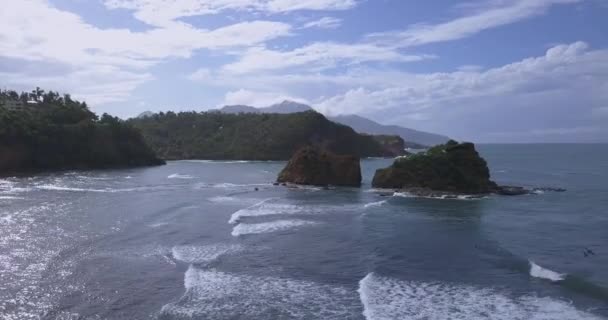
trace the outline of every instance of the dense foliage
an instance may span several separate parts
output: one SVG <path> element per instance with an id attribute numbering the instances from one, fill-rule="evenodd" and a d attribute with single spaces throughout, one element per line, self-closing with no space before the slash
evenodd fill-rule
<path id="1" fill-rule="evenodd" d="M 497 187 L 495 183 L 490 180 L 490 173 L 486 162 L 478 153 L 472 143 L 458 143 L 452 140 L 445 144 L 433 147 L 426 152 L 397 159 L 391 167 L 377 171 L 373 181 L 373 186 L 379 188 L 427 188 L 433 190 L 463 193 L 487 193 L 495 191 Z"/>
<path id="2" fill-rule="evenodd" d="M 198 159 L 287 160 L 298 149 L 307 145 L 313 145 L 321 147 L 338 154 L 349 154 L 361 157 L 395 156 L 394 152 L 386 148 L 372 136 L 358 134 L 349 127 L 329 121 L 322 115 L 313 111 L 289 114 L 259 114 L 249 113 L 229 114 L 218 112 L 197 113 L 193 112 L 174 113 L 172 112 L 156 114 L 148 117 L 129 120 L 133 125 L 140 129 L 149 145 L 164 159 Z"/>
<path id="3" fill-rule="evenodd" d="M 68 95 L 62 96 L 55 92 L 45 92 L 38 88 L 32 92 L 19 94 L 13 91 L 0 91 L 0 174 L 4 174 L 33 171 L 86 168 L 104 168 L 130 166 L 154 165 L 163 163 L 145 143 L 137 130 L 117 118 L 105 114 L 100 118 L 88 109 L 86 103 L 74 100 Z"/>

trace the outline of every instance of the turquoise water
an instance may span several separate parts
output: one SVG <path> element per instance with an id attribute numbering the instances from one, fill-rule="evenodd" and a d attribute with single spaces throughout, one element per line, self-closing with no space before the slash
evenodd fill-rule
<path id="1" fill-rule="evenodd" d="M 538 187 L 562 187 L 569 190 L 564 193 L 549 193 L 511 198 L 495 196 L 477 200 L 448 200 L 415 198 L 399 195 L 384 198 L 369 187 L 375 169 L 389 165 L 391 160 L 363 160 L 364 187 L 360 189 L 342 188 L 328 191 L 314 188 L 290 189 L 271 185 L 284 162 L 220 162 L 194 161 L 172 162 L 162 167 L 126 170 L 57 173 L 26 178 L 0 179 L 0 319 L 269 319 L 602 319 L 608 316 L 608 186 L 608 145 L 482 145 L 478 149 L 490 164 L 493 178 L 499 183 Z M 583 254 L 587 248 L 596 254 Z"/>

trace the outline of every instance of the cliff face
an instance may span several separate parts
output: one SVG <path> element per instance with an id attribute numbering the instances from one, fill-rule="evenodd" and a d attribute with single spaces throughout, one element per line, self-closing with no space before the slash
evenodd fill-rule
<path id="1" fill-rule="evenodd" d="M 313 147 L 308 146 L 297 151 L 292 157 L 286 166 L 279 175 L 277 181 L 283 183 L 292 183 L 304 185 L 327 186 L 327 185 L 360 187 L 362 181 L 359 158 L 347 155 L 338 155 Z"/>
<path id="2" fill-rule="evenodd" d="M 480 157 L 472 143 L 458 143 L 450 140 L 447 144 L 437 146 L 424 153 L 397 159 L 389 168 L 377 170 L 372 183 L 374 188 L 381 188 L 414 189 L 418 188 L 436 191 L 475 194 L 491 193 L 497 191 L 497 185 L 491 180 L 489 171 L 486 161 Z"/>
<path id="3" fill-rule="evenodd" d="M 24 102 L 20 107 L 10 108 L 0 105 L 0 175 L 50 170 L 107 168 L 157 165 L 163 163 L 146 144 L 138 131 L 116 118 L 105 115 L 100 119 L 86 108 L 86 104 L 72 100 L 67 96 L 61 97 L 53 92 L 45 93 L 39 90 L 36 103 Z M 20 97 L 14 92 L 0 92 L 4 99 L 9 100 L 34 99 L 27 96 Z"/>
<path id="4" fill-rule="evenodd" d="M 133 119 L 129 122 L 141 130 L 146 140 L 163 159 L 201 159 L 222 160 L 227 159 L 250 160 L 288 160 L 295 151 L 306 145 L 316 146 L 337 154 L 348 154 L 360 157 L 393 157 L 404 153 L 381 145 L 373 136 L 359 134 L 349 127 L 329 121 L 322 115 L 313 111 L 285 114 L 265 114 L 249 113 L 229 114 L 218 112 L 197 113 L 193 112 L 175 113 L 162 113 L 142 119 Z"/>

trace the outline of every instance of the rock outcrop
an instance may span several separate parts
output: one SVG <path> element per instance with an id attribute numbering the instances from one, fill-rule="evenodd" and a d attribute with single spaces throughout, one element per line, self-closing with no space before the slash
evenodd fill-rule
<path id="1" fill-rule="evenodd" d="M 459 143 L 450 139 L 448 143 L 431 148 L 426 152 L 397 158 L 391 167 L 377 170 L 372 183 L 374 188 L 393 189 L 398 189 L 411 195 L 424 197 L 443 198 L 447 199 L 461 196 L 474 197 L 492 193 L 505 196 L 515 196 L 531 194 L 541 194 L 547 192 L 563 192 L 567 190 L 560 188 L 549 188 L 545 187 L 529 188 L 514 186 L 499 186 L 490 179 L 490 173 L 486 161 L 478 154 L 473 143 Z"/>
<path id="2" fill-rule="evenodd" d="M 472 143 L 459 143 L 450 139 L 448 143 L 431 148 L 426 152 L 396 159 L 393 165 L 388 168 L 378 170 L 375 175 L 372 184 L 376 188 L 427 190 L 447 192 L 458 194 L 483 194 L 495 192 L 497 188 L 497 184 L 490 180 L 490 173 L 486 161 L 478 153 Z"/>
<path id="3" fill-rule="evenodd" d="M 396 156 L 400 156 L 410 154 L 405 151 L 406 145 L 404 140 L 400 136 L 392 135 L 373 135 L 372 137 L 388 151 Z"/>
<path id="4" fill-rule="evenodd" d="M 338 155 L 322 149 L 310 146 L 306 146 L 296 151 L 286 166 L 278 176 L 277 182 L 282 183 L 291 183 L 303 185 L 326 186 L 330 185 L 337 186 L 343 186 L 360 187 L 362 178 L 359 158 L 351 155 Z"/>

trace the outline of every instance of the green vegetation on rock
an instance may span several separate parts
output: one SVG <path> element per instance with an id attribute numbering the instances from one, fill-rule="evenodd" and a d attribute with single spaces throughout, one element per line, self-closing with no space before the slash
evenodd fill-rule
<path id="1" fill-rule="evenodd" d="M 377 170 L 372 183 L 375 188 L 391 188 L 398 189 L 419 188 L 431 190 L 458 193 L 478 194 L 496 192 L 497 184 L 490 180 L 490 173 L 486 161 L 478 153 L 472 143 L 459 143 L 450 139 L 448 143 L 436 146 L 423 153 L 411 155 L 406 157 L 398 158 L 390 168 Z"/>
<path id="2" fill-rule="evenodd" d="M 105 114 L 100 118 L 88 109 L 86 103 L 74 100 L 68 95 L 62 96 L 55 92 L 45 92 L 38 88 L 32 92 L 19 94 L 14 91 L 0 91 L 0 175 L 36 171 L 71 169 L 86 169 L 157 165 L 163 163 L 145 143 L 141 135 L 136 129 L 117 118 Z"/>
<path id="3" fill-rule="evenodd" d="M 323 115 L 313 111 L 285 114 L 265 114 L 249 113 L 229 114 L 218 112 L 203 112 L 161 113 L 128 121 L 141 130 L 147 142 L 162 158 L 170 160 L 186 159 L 233 160 L 288 160 L 294 152 L 306 145 L 317 146 L 337 154 L 347 154 L 362 157 L 382 157 L 403 154 L 403 149 L 398 153 L 385 147 L 372 136 L 359 134 L 349 127 L 329 121 Z"/>

